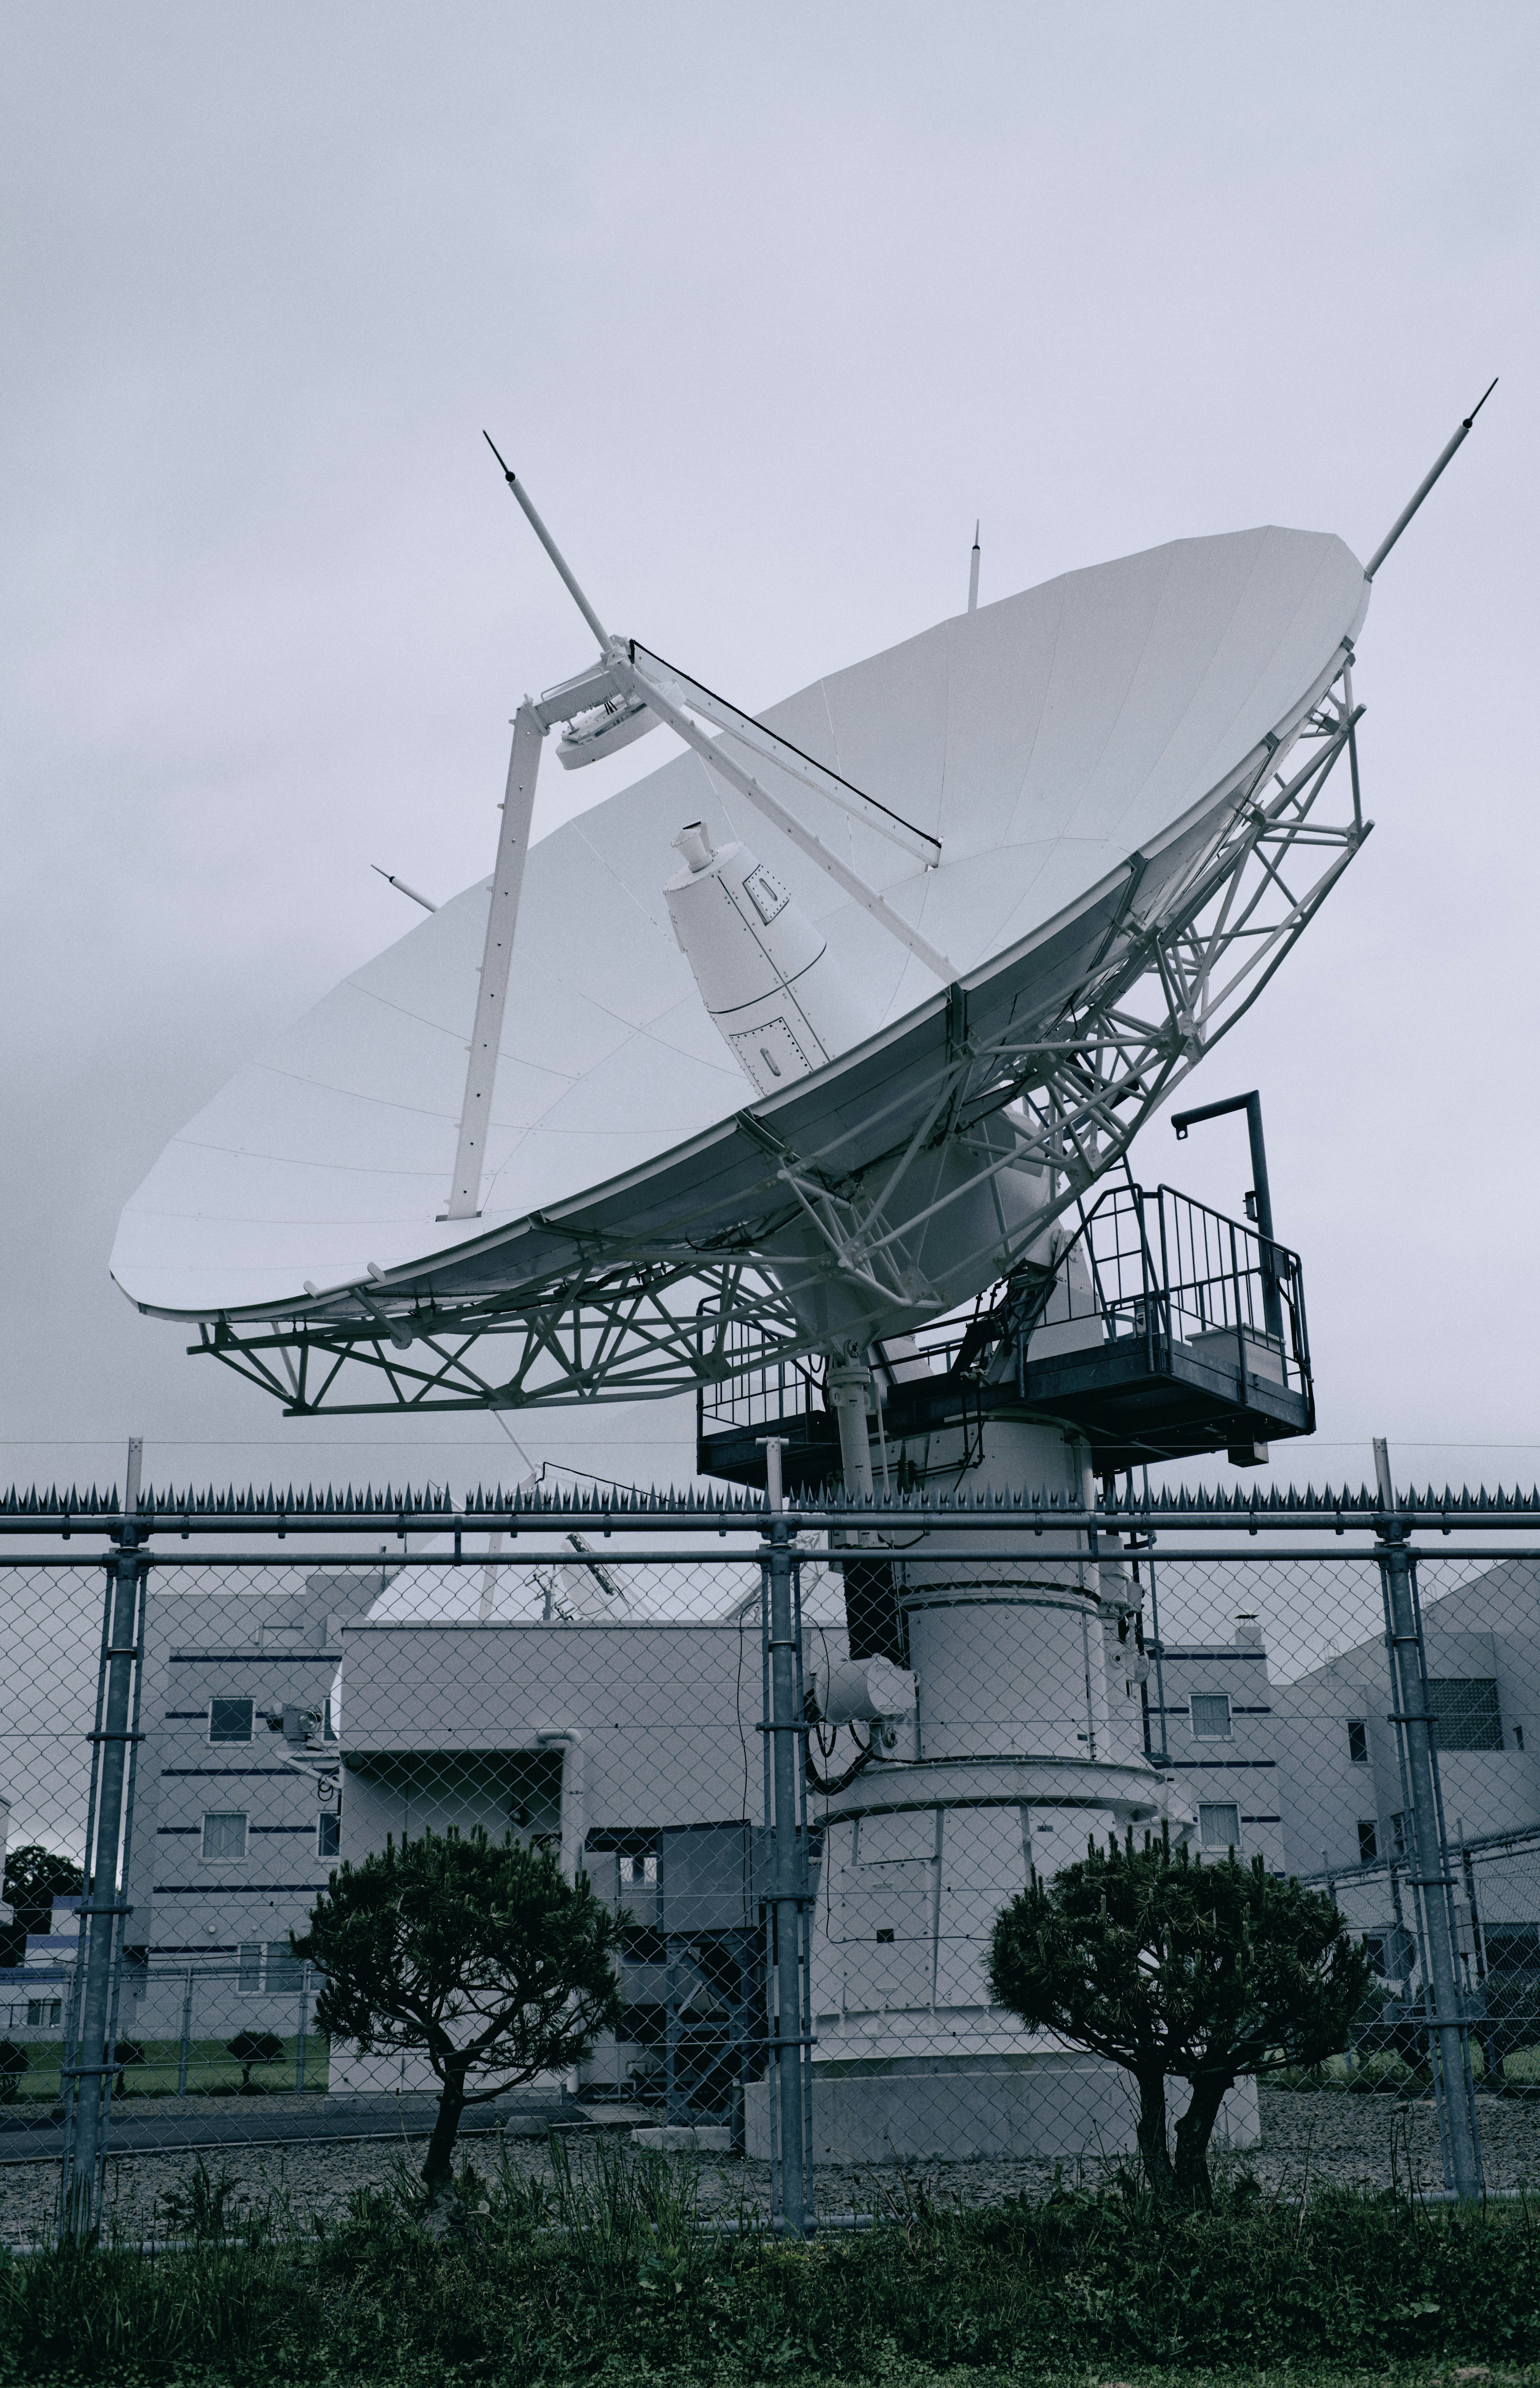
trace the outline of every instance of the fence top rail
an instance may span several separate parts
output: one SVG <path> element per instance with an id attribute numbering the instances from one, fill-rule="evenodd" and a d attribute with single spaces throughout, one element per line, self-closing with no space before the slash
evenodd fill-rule
<path id="1" fill-rule="evenodd" d="M 1386 1509 L 1377 1491 L 1304 1487 L 1104 1494 L 1091 1505 L 1045 1492 L 915 1492 L 856 1501 L 837 1488 L 774 1514 L 764 1494 L 733 1489 L 594 1492 L 478 1486 L 457 1503 L 447 1487 L 382 1488 L 146 1490 L 127 1512 L 117 1490 L 13 1488 L 0 1495 L 0 1534 L 134 1536 L 255 1534 L 385 1532 L 394 1536 L 560 1531 L 761 1532 L 774 1521 L 795 1531 L 931 1529 L 998 1532 L 1006 1522 L 1034 1534 L 1068 1530 L 1139 1539 L 1157 1532 L 1353 1532 L 1399 1537 L 1410 1532 L 1536 1528 L 1540 1521 L 1540 1490 L 1407 1489 Z"/>
<path id="2" fill-rule="evenodd" d="M 1259 1537 L 1252 1545 L 1184 1544 L 1157 1536 L 1126 1547 L 1107 1539 L 1096 1555 L 1109 1563 L 1122 1559 L 1158 1561 L 1162 1567 L 1321 1563 L 1377 1565 L 1385 1557 L 1383 1545 L 1358 1541 L 1277 1545 Z M 297 1548 L 177 1552 L 144 1547 L 138 1557 L 151 1572 L 252 1569 L 381 1570 L 382 1555 L 377 1544 L 372 1547 Z M 531 1546 L 489 1552 L 483 1547 L 387 1554 L 383 1565 L 391 1581 L 409 1569 L 483 1571 L 547 1569 L 555 1562 L 573 1564 L 569 1554 Z M 763 1560 L 764 1544 L 716 1553 L 698 1544 L 605 1551 L 605 1565 L 626 1569 L 742 1566 Z M 789 1555 L 795 1563 L 836 1564 L 845 1556 L 900 1559 L 915 1555 L 927 1565 L 975 1563 L 977 1549 L 927 1539 L 923 1552 L 896 1543 L 852 1551 L 794 1543 Z M 96 1552 L 0 1551 L 0 1572 L 97 1569 L 104 1563 Z M 1441 1542 L 1434 1547 L 1409 1540 L 1404 1546 L 1411 1560 L 1492 1564 L 1499 1555 L 1490 1543 Z M 1022 1539 L 1004 1541 L 998 1535 L 986 1556 L 991 1565 L 1042 1558 L 1041 1548 Z M 1502 1546 L 1502 1561 L 1540 1562 L 1540 1542 Z"/>

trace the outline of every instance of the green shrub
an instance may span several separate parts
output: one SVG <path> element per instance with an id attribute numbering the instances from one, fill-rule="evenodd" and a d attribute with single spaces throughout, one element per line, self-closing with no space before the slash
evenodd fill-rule
<path id="1" fill-rule="evenodd" d="M 1392 2050 L 1382 2050 L 1362 2056 L 1355 2065 L 1347 2084 L 1349 2090 L 1362 2094 L 1382 2093 L 1404 2094 L 1418 2086 L 1419 2076 L 1412 2066 Z"/>
<path id="2" fill-rule="evenodd" d="M 579 2161 L 558 2157 L 554 2183 L 532 2183 L 506 2163 L 486 2178 L 463 2166 L 455 2179 L 456 2227 L 435 2238 L 421 2228 L 427 2193 L 403 2165 L 391 2187 L 358 2191 L 344 2221 L 305 2240 L 277 2210 L 236 2212 L 223 2178 L 194 2185 L 180 2217 L 208 2243 L 150 2255 L 110 2247 L 0 2263 L 0 2378 L 180 2383 L 323 2382 L 336 2388 L 545 2388 L 578 2380 L 793 2380 L 808 2374 L 891 2383 L 912 2367 L 1006 2366 L 1036 2376 L 1112 2364 L 1119 2380 L 1155 2366 L 1207 2370 L 1317 2365 L 1364 2371 L 1437 2359 L 1518 2367 L 1540 2359 L 1540 2235 L 1527 2205 L 1431 2211 L 1394 2196 L 1319 2191 L 1304 2210 L 1263 2199 L 1248 2179 L 1217 2183 L 1213 2208 L 1174 2211 L 1135 2189 L 943 2213 L 914 2188 L 878 2229 L 802 2245 L 779 2242 L 752 2226 L 731 2237 L 697 2228 L 694 2170 L 602 2143 Z"/>

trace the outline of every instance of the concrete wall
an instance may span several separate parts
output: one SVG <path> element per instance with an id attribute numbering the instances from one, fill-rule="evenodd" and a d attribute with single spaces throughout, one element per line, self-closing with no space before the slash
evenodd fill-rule
<path id="1" fill-rule="evenodd" d="M 540 1772 L 509 1764 L 514 1754 L 543 1758 L 540 1734 L 571 1729 L 581 1734 L 587 1830 L 655 1832 L 668 1824 L 760 1818 L 762 1803 L 761 1696 L 757 1627 L 695 1623 L 407 1623 L 364 1620 L 345 1628 L 339 1708 L 345 1766 L 343 1850 L 349 1856 L 381 1844 L 386 1830 L 420 1832 L 431 1819 L 508 1829 L 520 1804 L 540 1808 Z M 552 1828 L 549 1797 L 540 1812 Z"/>

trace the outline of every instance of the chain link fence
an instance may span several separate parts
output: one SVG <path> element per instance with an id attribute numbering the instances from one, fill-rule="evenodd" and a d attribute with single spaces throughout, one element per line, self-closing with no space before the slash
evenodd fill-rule
<path id="1" fill-rule="evenodd" d="M 1002 1907 L 1115 1838 L 1165 1835 L 1203 1865 L 1237 1856 L 1330 1897 L 1372 1961 L 1372 1984 L 1337 2054 L 1236 2083 L 1215 2129 L 1223 2157 L 1279 2186 L 1307 2165 L 1344 2180 L 1488 2193 L 1540 2177 L 1540 1559 L 1495 1510 L 1432 1538 L 1387 1516 L 1259 1531 L 1199 1509 L 1146 1515 L 883 1507 L 862 1514 L 653 1505 L 644 1515 L 554 1506 L 477 1525 L 439 1503 L 315 1533 L 279 1509 L 211 1523 L 161 1502 L 128 1522 L 13 1505 L 6 1565 L 0 1795 L 9 1802 L 9 1905 L 0 1971 L 0 2204 L 9 2242 L 88 2228 L 173 2237 L 208 2183 L 320 2217 L 424 2155 L 443 2086 L 426 2039 L 363 2044 L 321 2028 L 325 1972 L 301 1943 L 337 1869 L 435 1835 L 542 1848 L 617 1918 L 618 2012 L 580 2063 L 475 2084 L 498 2093 L 465 2108 L 459 2153 L 541 2169 L 555 2136 L 615 2133 L 699 2157 L 709 2207 L 771 2215 L 788 2229 L 873 2210 L 917 2175 L 959 2200 L 992 2199 L 1133 2162 L 1137 2092 L 1121 2064 L 1022 2023 L 990 1990 L 990 1939 Z"/>

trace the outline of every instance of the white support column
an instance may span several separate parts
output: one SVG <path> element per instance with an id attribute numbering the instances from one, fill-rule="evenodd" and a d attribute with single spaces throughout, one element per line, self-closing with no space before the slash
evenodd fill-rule
<path id="1" fill-rule="evenodd" d="M 536 1740 L 543 1747 L 560 1747 L 563 1752 L 561 1788 L 559 1865 L 566 1879 L 574 1884 L 585 1868 L 587 1829 L 585 1754 L 583 1734 L 576 1729 L 563 1728 L 538 1731 Z"/>
<path id="2" fill-rule="evenodd" d="M 541 744 L 546 732 L 528 700 L 516 714 L 491 894 L 452 1188 L 444 1219 L 470 1219 L 478 1214 L 506 996 L 535 793 Z"/>
<path id="3" fill-rule="evenodd" d="M 864 1353 L 853 1346 L 837 1357 L 831 1356 L 827 1371 L 828 1400 L 836 1416 L 840 1440 L 842 1467 L 846 1495 L 855 1501 L 871 1500 L 874 1494 L 871 1454 L 868 1396 L 872 1378 Z"/>

